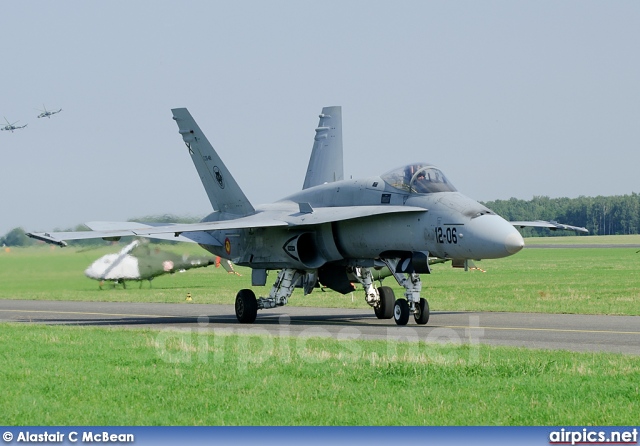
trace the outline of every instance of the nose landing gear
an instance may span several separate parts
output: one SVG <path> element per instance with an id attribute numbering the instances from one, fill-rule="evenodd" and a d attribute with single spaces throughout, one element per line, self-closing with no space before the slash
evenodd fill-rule
<path id="1" fill-rule="evenodd" d="M 421 288 L 422 286 L 419 274 L 412 272 L 400 273 L 398 266 L 401 260 L 397 257 L 392 259 L 381 259 L 387 266 L 398 283 L 405 288 L 405 299 L 397 299 L 394 304 L 393 315 L 395 321 L 397 325 L 406 325 L 411 314 L 413 314 L 415 322 L 420 325 L 424 325 L 428 322 L 430 314 L 429 307 L 427 300 L 420 297 Z"/>

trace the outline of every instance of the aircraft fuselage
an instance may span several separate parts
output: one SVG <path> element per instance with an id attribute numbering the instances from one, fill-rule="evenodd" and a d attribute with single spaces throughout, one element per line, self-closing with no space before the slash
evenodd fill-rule
<path id="1" fill-rule="evenodd" d="M 380 176 L 362 180 L 345 180 L 309 188 L 269 205 L 256 207 L 256 212 L 270 214 L 273 218 L 300 212 L 300 203 L 308 204 L 312 210 L 327 207 L 351 206 L 355 203 L 361 206 L 407 206 L 423 208 L 425 212 L 392 213 L 293 228 L 282 227 L 212 231 L 211 233 L 223 246 L 202 246 L 217 255 L 227 258 L 240 265 L 265 269 L 293 268 L 303 270 L 313 270 L 331 262 L 362 266 L 372 266 L 374 260 L 387 255 L 409 254 L 415 252 L 426 252 L 431 256 L 454 259 L 482 259 L 506 257 L 519 251 L 525 245 L 521 235 L 511 224 L 484 206 L 458 192 L 439 192 L 423 194 L 402 191 L 388 185 Z M 214 221 L 225 218 L 213 212 L 205 221 Z"/>

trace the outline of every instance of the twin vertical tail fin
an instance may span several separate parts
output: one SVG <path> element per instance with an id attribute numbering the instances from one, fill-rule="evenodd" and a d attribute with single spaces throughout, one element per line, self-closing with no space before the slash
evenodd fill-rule
<path id="1" fill-rule="evenodd" d="M 314 140 L 312 152 L 303 186 L 304 189 L 326 183 L 344 180 L 343 165 L 342 127 L 341 106 L 324 107 L 321 114 L 319 115 L 320 119 Z"/>
<path id="2" fill-rule="evenodd" d="M 173 118 L 178 124 L 179 132 L 182 136 L 214 210 L 241 216 L 253 214 L 255 210 L 233 177 L 186 108 L 172 109 Z"/>

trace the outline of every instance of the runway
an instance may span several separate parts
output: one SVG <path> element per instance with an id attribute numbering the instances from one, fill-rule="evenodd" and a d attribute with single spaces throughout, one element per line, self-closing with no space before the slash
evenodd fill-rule
<path id="1" fill-rule="evenodd" d="M 170 304 L 60 301 L 0 300 L 0 322 L 12 322 L 145 328 L 158 329 L 174 328 L 179 329 L 222 330 L 226 333 L 269 334 L 276 336 L 319 336 L 340 339 L 373 339 L 377 340 L 476 343 L 491 345 L 588 352 L 610 352 L 640 355 L 640 316 L 616 316 L 560 314 L 439 311 L 432 312 L 429 323 L 423 326 L 416 325 L 411 317 L 408 326 L 398 327 L 393 320 L 378 320 L 372 311 L 347 309 L 300 307 L 287 306 L 269 310 L 261 310 L 255 323 L 251 325 L 238 324 L 232 305 L 208 305 L 189 303 Z"/>

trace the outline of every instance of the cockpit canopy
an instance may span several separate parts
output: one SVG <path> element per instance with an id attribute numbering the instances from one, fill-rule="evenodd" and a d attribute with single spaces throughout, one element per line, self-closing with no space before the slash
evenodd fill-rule
<path id="1" fill-rule="evenodd" d="M 455 192 L 456 188 L 450 183 L 442 172 L 437 168 L 427 163 L 417 163 L 400 167 L 383 174 L 381 177 L 387 184 L 398 189 L 412 193 L 425 194 L 439 192 Z"/>

